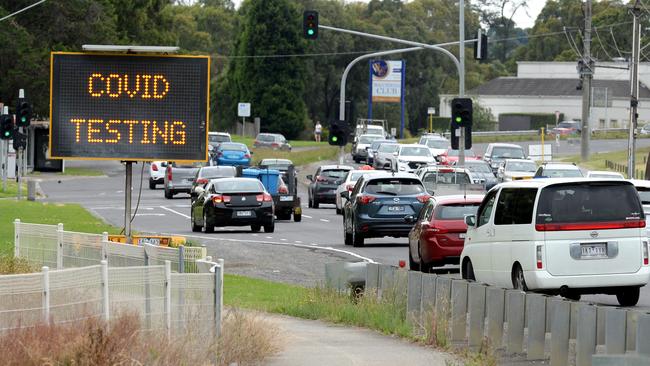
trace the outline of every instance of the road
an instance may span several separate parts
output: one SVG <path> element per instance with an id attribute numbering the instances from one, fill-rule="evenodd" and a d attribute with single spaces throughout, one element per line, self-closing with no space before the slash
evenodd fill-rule
<path id="1" fill-rule="evenodd" d="M 274 233 L 251 233 L 249 229 L 232 227 L 217 229 L 214 234 L 192 233 L 189 225 L 190 205 L 189 196 L 181 194 L 170 200 L 164 198 L 162 189 L 149 190 L 147 184 L 148 174 L 145 168 L 140 202 L 133 224 L 133 231 L 182 235 L 195 244 L 202 244 L 206 246 L 210 255 L 225 258 L 227 265 L 227 272 L 310 286 L 320 283 L 324 280 L 324 264 L 336 261 L 353 261 L 370 260 L 382 263 L 396 265 L 402 260 L 408 261 L 407 238 L 368 239 L 364 248 L 355 248 L 343 245 L 342 218 L 335 213 L 334 205 L 323 205 L 318 209 L 306 208 L 307 197 L 305 185 L 300 185 L 299 191 L 303 204 L 303 221 L 299 223 L 291 221 L 277 221 Z M 96 215 L 117 226 L 124 226 L 124 167 L 116 162 L 69 162 L 68 166 L 91 166 L 106 171 L 107 177 L 83 178 L 68 178 L 64 180 L 48 180 L 41 183 L 42 190 L 48 195 L 47 201 L 80 203 Z M 624 140 L 602 140 L 592 146 L 592 152 L 601 152 L 619 150 L 624 146 Z M 595 296 L 584 296 L 583 300 L 617 306 L 616 297 L 599 295 Z M 133 203 L 135 208 L 139 191 L 140 165 L 134 165 Z M 650 310 L 650 288 L 643 287 L 639 304 L 641 308 Z M 484 151 L 486 144 L 476 144 L 475 151 L 480 154 Z M 307 166 L 300 175 L 312 174 L 315 168 Z M 638 140 L 649 147 L 650 140 Z"/>

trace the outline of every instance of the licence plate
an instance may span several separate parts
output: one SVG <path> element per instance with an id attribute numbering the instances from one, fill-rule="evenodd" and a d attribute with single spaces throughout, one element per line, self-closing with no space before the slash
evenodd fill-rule
<path id="1" fill-rule="evenodd" d="M 230 155 L 226 157 L 229 159 L 240 159 L 240 157 L 238 156 Z"/>
<path id="2" fill-rule="evenodd" d="M 460 239 L 462 239 L 466 238 L 466 233 L 460 233 L 459 236 Z"/>
<path id="3" fill-rule="evenodd" d="M 293 196 L 280 196 L 280 201 L 293 201 Z"/>
<path id="4" fill-rule="evenodd" d="M 581 258 L 593 259 L 594 258 L 608 258 L 607 251 L 607 243 L 591 243 L 589 244 L 581 244 L 580 249 L 581 247 Z"/>
<path id="5" fill-rule="evenodd" d="M 391 212 L 398 212 L 405 211 L 405 207 L 403 206 L 388 206 L 388 211 Z"/>
<path id="6" fill-rule="evenodd" d="M 237 217 L 251 217 L 252 215 L 252 211 L 237 211 L 236 214 Z"/>

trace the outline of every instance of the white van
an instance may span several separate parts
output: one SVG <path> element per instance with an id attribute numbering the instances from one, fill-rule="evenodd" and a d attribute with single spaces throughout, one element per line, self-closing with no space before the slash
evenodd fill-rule
<path id="1" fill-rule="evenodd" d="M 642 205 L 634 186 L 628 181 L 616 180 L 567 178 L 520 181 L 500 184 L 487 193 L 476 215 L 466 216 L 468 230 L 461 258 L 461 273 L 463 278 L 501 287 L 529 290 L 579 299 L 581 294 L 615 294 L 621 306 L 634 306 L 638 301 L 640 289 L 650 278 L 650 268 L 648 261 L 648 240 L 645 229 L 646 223 Z"/>

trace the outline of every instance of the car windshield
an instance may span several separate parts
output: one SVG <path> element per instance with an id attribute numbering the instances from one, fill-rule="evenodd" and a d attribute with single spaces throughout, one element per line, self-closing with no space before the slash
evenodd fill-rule
<path id="1" fill-rule="evenodd" d="M 365 190 L 366 193 L 375 194 L 382 194 L 395 196 L 408 195 L 413 195 L 425 192 L 424 188 L 419 180 L 406 178 L 383 178 L 381 179 L 376 179 L 372 180 L 366 185 Z"/>
<path id="2" fill-rule="evenodd" d="M 435 218 L 441 220 L 463 220 L 465 216 L 470 215 L 476 215 L 480 202 L 473 203 L 467 203 L 447 204 L 438 206 L 435 213 Z"/>
<path id="3" fill-rule="evenodd" d="M 448 149 L 447 151 L 447 155 L 450 156 L 458 156 L 459 154 L 459 150 Z M 474 157 L 475 155 L 475 153 L 470 149 L 466 149 L 465 152 L 465 156 L 468 157 Z"/>
<path id="4" fill-rule="evenodd" d="M 364 144 L 369 144 L 376 140 L 380 139 L 383 137 L 379 135 L 362 135 L 359 139 L 359 143 Z"/>
<path id="5" fill-rule="evenodd" d="M 260 182 L 252 179 L 238 179 L 236 180 L 220 180 L 214 181 L 214 188 L 216 192 L 224 193 L 247 192 L 263 192 L 264 188 Z"/>
<path id="6" fill-rule="evenodd" d="M 286 141 L 286 140 L 284 136 L 279 134 L 275 134 L 277 135 L 273 135 L 275 136 L 275 140 L 276 140 L 281 143 L 287 142 Z"/>
<path id="7" fill-rule="evenodd" d="M 544 169 L 543 172 L 543 176 L 549 178 L 565 178 L 580 177 L 584 177 L 579 169 Z"/>
<path id="8" fill-rule="evenodd" d="M 213 167 L 206 167 L 202 168 L 199 172 L 199 177 L 204 178 L 230 177 L 236 177 L 236 172 L 234 167 L 226 166 L 215 166 Z"/>
<path id="9" fill-rule="evenodd" d="M 388 142 L 385 140 L 377 140 L 373 142 L 372 143 L 370 149 L 375 150 L 377 150 L 382 144 Z"/>
<path id="10" fill-rule="evenodd" d="M 258 141 L 267 142 L 271 142 L 275 141 L 275 138 L 271 135 L 258 135 L 258 137 L 256 138 Z"/>
<path id="11" fill-rule="evenodd" d="M 439 149 L 446 149 L 449 147 L 449 143 L 445 140 L 437 139 L 430 139 L 426 141 L 426 146 L 430 148 Z"/>
<path id="12" fill-rule="evenodd" d="M 226 135 L 222 135 L 218 134 L 220 135 L 209 135 L 208 138 L 209 142 L 215 143 L 226 142 L 230 142 L 231 140 L 230 136 Z"/>
<path id="13" fill-rule="evenodd" d="M 506 170 L 508 171 L 525 172 L 535 172 L 537 168 L 536 164 L 535 163 L 531 161 L 532 162 L 507 162 L 506 165 Z"/>
<path id="14" fill-rule="evenodd" d="M 377 151 L 379 152 L 383 152 L 392 153 L 397 151 L 399 147 L 399 144 L 381 144 L 381 145 Z"/>
<path id="15" fill-rule="evenodd" d="M 643 212 L 636 190 L 632 185 L 613 182 L 584 182 L 554 185 L 545 187 L 541 193 L 537 210 L 536 224 L 592 222 L 615 221 L 623 221 L 642 218 Z"/>
<path id="16" fill-rule="evenodd" d="M 472 172 L 481 173 L 492 173 L 492 171 L 489 165 L 488 164 L 483 162 L 473 163 L 466 162 L 464 167 L 468 169 Z"/>
<path id="17" fill-rule="evenodd" d="M 222 143 L 219 147 L 220 150 L 239 151 L 247 151 L 247 149 L 246 145 L 237 143 Z"/>
<path id="18" fill-rule="evenodd" d="M 323 176 L 336 179 L 343 178 L 348 174 L 349 170 L 335 169 L 331 169 L 333 170 L 325 170 L 320 173 Z"/>
<path id="19" fill-rule="evenodd" d="M 422 181 L 428 187 L 432 187 L 438 184 L 470 184 L 471 181 L 467 173 L 463 172 L 457 172 L 453 171 L 449 172 L 432 171 L 424 174 Z"/>
<path id="20" fill-rule="evenodd" d="M 431 157 L 431 153 L 429 149 L 424 147 L 410 146 L 404 146 L 400 151 L 400 155 L 403 156 L 414 156 L 427 157 Z"/>
<path id="21" fill-rule="evenodd" d="M 383 135 L 384 131 L 382 127 L 374 126 L 367 126 L 366 132 L 367 134 L 378 135 Z"/>
<path id="22" fill-rule="evenodd" d="M 506 158 L 521 159 L 525 158 L 524 154 L 522 149 L 517 147 L 494 147 L 492 153 L 492 157 L 497 159 L 502 158 L 500 159 Z"/>
<path id="23" fill-rule="evenodd" d="M 590 173 L 589 176 L 591 178 L 596 178 L 615 179 L 624 179 L 624 177 L 618 174 L 614 173 L 609 174 L 607 173 Z"/>

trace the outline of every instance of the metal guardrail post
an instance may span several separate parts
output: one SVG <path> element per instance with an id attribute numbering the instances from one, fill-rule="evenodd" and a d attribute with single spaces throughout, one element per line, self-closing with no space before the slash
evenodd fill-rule
<path id="1" fill-rule="evenodd" d="M 627 312 L 625 309 L 617 308 L 607 308 L 605 316 L 605 346 L 607 354 L 624 354 L 626 346 L 626 320 Z"/>
<path id="2" fill-rule="evenodd" d="M 578 310 L 578 315 L 576 339 L 576 366 L 591 366 L 592 362 L 592 356 L 596 350 L 596 319 L 597 315 L 595 307 L 589 304 L 582 304 Z"/>
<path id="3" fill-rule="evenodd" d="M 64 228 L 62 223 L 57 224 L 57 250 L 56 255 L 57 265 L 57 269 L 62 269 L 64 268 L 63 263 L 63 236 Z"/>
<path id="4" fill-rule="evenodd" d="M 605 345 L 605 335 L 606 327 L 605 329 L 606 319 L 606 312 L 607 308 L 603 306 L 596 306 L 597 311 L 596 340 L 596 345 Z"/>
<path id="5" fill-rule="evenodd" d="M 15 219 L 14 222 L 14 257 L 18 258 L 21 255 L 20 250 L 20 232 L 21 226 L 20 228 L 21 223 L 20 219 Z"/>
<path id="6" fill-rule="evenodd" d="M 545 358 L 544 352 L 546 328 L 546 297 L 539 294 L 526 294 L 526 315 L 528 332 L 527 343 L 527 360 L 540 360 Z"/>
<path id="7" fill-rule="evenodd" d="M 553 312 L 551 328 L 551 353 L 550 366 L 564 366 L 568 365 L 569 340 L 570 336 L 571 303 L 561 298 L 554 298 L 549 301 L 551 301 Z"/>
<path id="8" fill-rule="evenodd" d="M 577 335 L 577 325 L 578 313 L 578 309 L 580 305 L 580 302 L 575 301 L 571 301 L 570 304 L 570 336 L 569 334 L 570 339 L 576 339 Z"/>
<path id="9" fill-rule="evenodd" d="M 467 312 L 468 290 L 468 282 L 464 280 L 453 280 L 451 286 L 451 313 L 452 315 L 451 319 L 452 323 L 451 332 L 451 342 L 460 342 L 465 341 L 467 324 Z"/>
<path id="10" fill-rule="evenodd" d="M 171 339 L 171 319 L 172 313 L 171 315 L 172 310 L 171 303 L 172 299 L 171 298 L 171 262 L 168 260 L 166 260 L 164 270 L 165 268 L 165 302 L 164 307 L 165 321 L 165 325 L 167 333 L 167 339 Z M 179 311 L 183 311 L 182 307 Z"/>
<path id="11" fill-rule="evenodd" d="M 650 356 L 650 313 L 640 313 L 637 322 L 636 347 L 636 353 L 641 355 Z"/>
<path id="12" fill-rule="evenodd" d="M 443 324 L 443 319 L 448 319 L 450 314 L 451 290 L 451 277 L 439 276 L 436 279 L 436 292 L 435 315 L 437 324 Z M 444 329 L 445 333 L 449 330 L 448 329 Z"/>
<path id="13" fill-rule="evenodd" d="M 146 329 L 151 329 L 151 311 L 150 276 L 149 269 L 150 268 L 145 268 L 145 311 L 145 323 Z M 144 257 L 145 267 L 149 267 L 149 256 L 147 250 L 147 244 L 143 245 L 144 251 Z"/>
<path id="14" fill-rule="evenodd" d="M 110 320 L 110 309 L 109 292 L 108 269 L 108 263 L 105 259 L 101 261 L 102 292 L 102 310 L 103 320 L 107 323 L 107 327 Z"/>
<path id="15" fill-rule="evenodd" d="M 469 312 L 469 330 L 468 345 L 471 347 L 480 347 L 483 341 L 486 307 L 486 286 L 478 283 L 470 283 L 469 286 L 468 302 Z"/>
<path id="16" fill-rule="evenodd" d="M 626 320 L 626 351 L 635 351 L 636 341 L 637 322 L 638 320 L 639 312 L 631 310 L 628 310 Z"/>
<path id="17" fill-rule="evenodd" d="M 407 319 L 417 325 L 421 317 L 421 311 L 422 279 L 422 272 L 410 271 L 408 273 L 407 298 Z"/>
<path id="18" fill-rule="evenodd" d="M 428 313 L 432 315 L 435 307 L 436 299 L 436 281 L 437 275 L 427 273 L 423 273 L 422 278 L 422 291 L 421 308 L 420 310 L 422 315 L 423 315 Z"/>
<path id="19" fill-rule="evenodd" d="M 179 257 L 178 272 L 181 273 L 185 273 L 185 247 L 182 245 L 181 244 L 178 248 Z"/>
<path id="20" fill-rule="evenodd" d="M 215 330 L 215 336 L 218 340 L 221 336 L 222 319 L 223 303 L 223 286 L 224 260 L 220 258 L 216 260 L 218 264 L 215 268 L 214 274 L 215 274 L 214 302 Z"/>
<path id="21" fill-rule="evenodd" d="M 42 311 L 43 321 L 45 324 L 49 324 L 50 318 L 50 289 L 49 270 L 49 266 L 42 266 L 42 283 L 43 287 L 42 300 Z"/>
<path id="22" fill-rule="evenodd" d="M 508 326 L 506 350 L 508 354 L 522 353 L 523 349 L 524 328 L 525 318 L 525 292 L 516 290 L 506 290 L 507 314 L 507 322 Z"/>
<path id="23" fill-rule="evenodd" d="M 376 263 L 368 263 L 366 267 L 366 271 L 365 294 L 372 294 L 377 295 L 378 288 L 379 274 L 379 265 Z"/>
<path id="24" fill-rule="evenodd" d="M 491 287 L 487 287 L 486 292 L 487 314 L 487 333 L 489 345 L 496 349 L 501 348 L 503 341 L 503 331 L 505 308 L 505 290 L 501 288 Z"/>
<path id="25" fill-rule="evenodd" d="M 103 232 L 102 235 L 102 241 L 101 246 L 102 244 L 101 251 L 101 255 L 102 259 L 108 261 L 108 252 L 107 248 L 109 241 L 108 233 L 107 232 Z"/>

